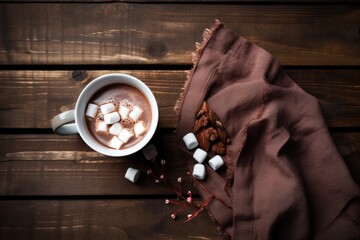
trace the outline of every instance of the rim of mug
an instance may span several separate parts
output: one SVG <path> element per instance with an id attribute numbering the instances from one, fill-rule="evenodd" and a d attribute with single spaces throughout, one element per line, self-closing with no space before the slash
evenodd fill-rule
<path id="1" fill-rule="evenodd" d="M 90 82 L 81 92 L 77 100 L 75 108 L 75 121 L 80 136 L 87 145 L 94 150 L 100 153 L 108 156 L 117 157 L 128 156 L 142 149 L 152 138 L 156 130 L 158 124 L 159 114 L 158 105 L 155 96 L 147 85 L 136 77 L 127 74 L 117 73 L 111 73 L 109 74 L 101 75 Z M 134 145 L 124 149 L 113 149 L 105 146 L 98 142 L 92 135 L 88 129 L 85 118 L 85 111 L 88 103 L 92 96 L 100 89 L 108 85 L 115 84 L 117 83 L 122 84 L 128 84 L 136 88 L 141 91 L 149 102 L 151 109 L 151 123 L 148 131 L 140 141 Z"/>

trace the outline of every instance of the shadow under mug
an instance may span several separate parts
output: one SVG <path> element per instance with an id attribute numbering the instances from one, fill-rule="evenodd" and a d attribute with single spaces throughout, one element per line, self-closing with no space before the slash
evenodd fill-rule
<path id="1" fill-rule="evenodd" d="M 78 98 L 76 104 L 75 109 L 64 112 L 57 115 L 51 120 L 51 125 L 54 132 L 60 135 L 79 134 L 85 143 L 94 150 L 104 155 L 116 157 L 126 156 L 134 153 L 140 150 L 150 141 L 154 134 L 157 127 L 159 116 L 158 105 L 155 97 L 147 85 L 135 77 L 125 74 L 112 73 L 100 76 L 92 81 L 83 89 Z M 96 141 L 90 132 L 87 127 L 85 116 L 85 112 L 90 99 L 96 92 L 104 87 L 113 84 L 126 84 L 134 87 L 141 91 L 147 99 L 151 108 L 151 122 L 148 130 L 141 141 L 130 147 L 122 149 L 113 149 L 105 146 Z"/>

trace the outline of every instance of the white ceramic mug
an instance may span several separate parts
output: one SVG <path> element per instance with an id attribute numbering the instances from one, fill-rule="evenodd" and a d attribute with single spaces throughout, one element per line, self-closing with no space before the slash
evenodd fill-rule
<path id="1" fill-rule="evenodd" d="M 57 115 L 51 120 L 52 129 L 56 134 L 63 135 L 74 134 L 78 133 L 88 146 L 94 150 L 104 155 L 117 157 L 130 155 L 140 150 L 148 143 L 154 134 L 157 127 L 159 116 L 157 100 L 147 85 L 138 79 L 130 75 L 114 73 L 100 76 L 92 81 L 83 89 L 78 98 L 76 104 L 75 109 L 64 112 Z M 94 139 L 87 127 L 85 119 L 85 111 L 88 103 L 92 96 L 100 89 L 111 84 L 127 84 L 136 88 L 142 92 L 149 102 L 151 109 L 151 120 L 150 127 L 141 141 L 130 147 L 123 149 L 114 149 L 104 146 Z"/>

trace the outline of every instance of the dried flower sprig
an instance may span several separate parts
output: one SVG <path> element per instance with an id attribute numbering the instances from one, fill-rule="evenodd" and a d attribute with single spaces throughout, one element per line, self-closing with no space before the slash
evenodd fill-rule
<path id="1" fill-rule="evenodd" d="M 191 176 L 194 181 L 203 189 L 210 194 L 211 197 L 219 201 L 224 205 L 229 208 L 232 209 L 232 206 L 226 203 L 220 198 L 218 197 L 208 189 L 199 181 L 194 177 L 193 178 L 192 174 L 189 172 L 186 173 Z"/>
<path id="2" fill-rule="evenodd" d="M 169 216 L 173 219 L 176 219 L 178 214 L 186 209 L 193 208 L 197 209 L 191 213 L 187 214 L 187 218 L 184 222 L 186 223 L 190 221 L 200 214 L 210 203 L 214 199 L 219 201 L 227 207 L 232 208 L 232 207 L 225 203 L 222 199 L 218 197 L 209 190 L 194 177 L 192 175 L 189 171 L 187 173 L 199 186 L 210 194 L 208 198 L 202 201 L 194 201 L 193 195 L 191 191 L 187 191 L 187 194 L 183 194 L 182 190 L 183 177 L 178 177 L 177 179 L 178 187 L 175 187 L 166 177 L 166 160 L 162 159 L 160 161 L 160 167 L 155 157 L 151 161 L 152 165 L 152 169 L 149 169 L 146 171 L 148 175 L 154 178 L 156 183 L 162 183 L 177 195 L 177 200 L 165 199 L 165 204 L 171 204 L 179 207 Z"/>
<path id="3" fill-rule="evenodd" d="M 198 210 L 191 214 L 188 214 L 187 219 L 188 220 L 183 221 L 186 223 L 190 221 L 203 211 L 208 205 L 213 198 L 212 196 L 210 197 L 201 204 Z"/>
<path id="4" fill-rule="evenodd" d="M 176 194 L 178 199 L 183 199 L 184 201 L 188 200 L 183 196 L 182 191 L 182 181 L 183 183 L 182 177 L 178 177 L 177 180 L 178 185 L 179 183 L 179 187 L 178 189 L 171 184 L 166 177 L 166 170 L 165 166 L 166 164 L 166 160 L 162 159 L 160 160 L 161 166 L 162 167 L 155 167 L 158 165 L 153 163 L 155 162 L 153 161 L 152 161 L 154 166 L 152 167 L 155 169 L 148 169 L 146 173 L 154 178 L 156 183 L 162 183 L 165 185 L 172 191 Z"/>
<path id="5" fill-rule="evenodd" d="M 166 199 L 165 202 L 165 204 L 169 204 L 169 203 L 173 204 L 178 205 L 180 206 L 175 212 L 171 214 L 171 218 L 174 219 L 176 218 L 178 213 L 179 213 L 186 208 L 191 207 L 192 205 L 192 199 L 189 203 L 189 201 L 185 203 L 181 202 L 168 199 Z"/>

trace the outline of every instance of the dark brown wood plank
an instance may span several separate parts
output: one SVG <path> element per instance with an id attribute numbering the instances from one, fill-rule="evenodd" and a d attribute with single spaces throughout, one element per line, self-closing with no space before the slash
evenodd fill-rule
<path id="1" fill-rule="evenodd" d="M 85 145 L 79 137 L 73 136 L 64 137 L 53 135 L 0 135 L 0 196 L 52 196 L 69 195 L 73 196 L 86 195 L 142 195 L 152 195 L 175 194 L 162 184 L 156 184 L 153 178 L 144 173 L 148 168 L 148 162 L 142 158 L 142 154 L 136 154 L 130 157 L 122 158 L 115 158 L 105 157 L 94 152 Z M 178 188 L 177 177 L 184 177 L 182 189 L 185 194 L 189 190 L 196 191 L 193 187 L 192 180 L 185 174 L 188 170 L 182 153 L 176 145 L 173 134 L 159 134 L 155 140 L 162 158 L 166 160 L 166 173 L 168 181 Z M 354 177 L 360 184 L 360 162 L 358 157 L 360 149 L 360 133 L 337 133 L 333 135 L 337 147 L 347 163 Z M 141 177 L 135 185 L 124 178 L 125 171 L 130 166 L 142 170 Z"/>
<path id="2" fill-rule="evenodd" d="M 112 71 L 89 71 L 87 80 L 80 82 L 72 80 L 72 71 L 0 71 L 0 128 L 49 128 L 51 118 L 60 112 L 74 108 L 77 97 L 88 81 L 103 74 L 109 73 Z M 175 127 L 177 118 L 173 108 L 183 86 L 185 75 L 185 71 L 114 71 L 133 75 L 144 81 L 151 88 L 155 95 L 159 105 L 161 117 L 159 123 L 159 127 Z"/>
<path id="3" fill-rule="evenodd" d="M 56 200 L 28 201 L 24 200 L 20 201 L 0 201 L 0 238 L 4 240 L 9 239 L 85 239 L 89 240 L 94 239 L 112 240 L 117 239 L 125 240 L 130 239 L 175 239 L 221 239 L 218 233 L 215 225 L 205 211 L 188 223 L 183 223 L 187 213 L 193 212 L 193 208 L 181 213 L 178 219 L 174 221 L 170 218 L 170 214 L 177 209 L 164 204 L 164 200 L 160 199 L 152 200 Z"/>
<path id="4" fill-rule="evenodd" d="M 0 195 L 135 195 L 142 195 L 177 194 L 162 183 L 155 183 L 155 178 L 146 174 L 147 170 L 153 166 L 144 158 L 140 152 L 129 157 L 115 158 L 104 156 L 93 151 L 77 136 L 35 135 L 0 135 L 0 177 L 1 181 Z M 182 186 L 184 193 L 188 190 L 195 191 L 191 180 L 187 173 L 188 169 L 182 157 L 182 153 L 175 145 L 174 135 L 164 135 L 154 137 L 154 142 L 161 151 L 161 155 L 167 162 L 165 169 L 168 181 L 178 188 L 177 177 L 184 178 Z M 123 178 L 128 167 L 138 168 L 142 173 L 136 185 Z"/>
<path id="5" fill-rule="evenodd" d="M 289 76 L 307 92 L 318 99 L 324 117 L 329 127 L 360 127 L 360 88 L 359 84 L 360 78 L 360 71 L 356 70 L 310 70 L 287 70 Z"/>
<path id="6" fill-rule="evenodd" d="M 73 81 L 71 71 L 0 71 L 0 128 L 50 128 L 50 119 L 58 113 L 74 108 L 77 97 L 87 82 L 100 75 L 112 71 L 88 71 L 88 78 L 83 82 Z M 323 70 L 301 69 L 299 70 L 288 70 L 289 75 L 305 90 L 319 99 L 326 121 L 330 127 L 360 127 L 360 90 L 359 86 L 360 70 Z M 177 117 L 173 110 L 175 103 L 178 98 L 185 79 L 185 71 L 172 71 L 162 70 L 146 71 L 132 70 L 130 71 L 114 71 L 133 75 L 144 81 L 153 91 L 158 101 L 160 110 L 159 128 L 174 128 L 177 124 Z"/>
<path id="7" fill-rule="evenodd" d="M 360 65 L 360 47 L 358 43 L 360 15 L 360 5 L 277 5 L 197 4 L 151 4 L 117 3 L 71 4 L 62 3 L 44 4 L 3 4 L 0 9 L 0 33 L 0 64 L 191 64 L 191 54 L 197 41 L 201 41 L 201 35 L 204 29 L 212 24 L 216 17 L 233 30 L 268 50 L 284 65 Z"/>

